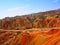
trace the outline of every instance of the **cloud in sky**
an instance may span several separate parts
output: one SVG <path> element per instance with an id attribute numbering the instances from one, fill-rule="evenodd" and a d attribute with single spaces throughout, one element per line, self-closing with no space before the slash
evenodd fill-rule
<path id="1" fill-rule="evenodd" d="M 19 7 L 14 8 L 8 9 L 8 11 L 14 11 L 19 9 Z"/>
<path id="2" fill-rule="evenodd" d="M 27 5 L 25 6 L 24 6 L 13 8 L 8 9 L 7 11 L 9 14 L 10 15 L 21 15 L 33 13 L 43 11 L 43 9 L 36 8 L 28 5 Z"/>
<path id="3" fill-rule="evenodd" d="M 22 6 L 13 8 L 5 9 L 7 10 L 3 11 L 4 13 L 1 12 L 0 15 L 2 15 L 0 19 L 6 17 L 13 17 L 17 15 L 21 15 L 20 16 L 22 15 L 34 13 L 39 12 L 44 10 L 42 9 L 37 8 L 39 7 L 36 8 L 29 5 L 24 5 L 26 6 Z"/>
<path id="4" fill-rule="evenodd" d="M 29 6 L 23 6 L 19 7 L 11 8 L 7 10 L 9 13 L 9 14 L 14 15 L 21 15 L 25 14 L 30 13 L 30 9 Z"/>
<path id="5" fill-rule="evenodd" d="M 54 0 L 54 3 L 56 3 L 60 0 Z"/>

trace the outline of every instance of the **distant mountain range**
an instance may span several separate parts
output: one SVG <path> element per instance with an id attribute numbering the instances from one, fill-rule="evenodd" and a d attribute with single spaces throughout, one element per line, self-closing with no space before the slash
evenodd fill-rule
<path id="1" fill-rule="evenodd" d="M 60 27 L 60 9 L 56 9 L 58 10 L 53 10 L 49 11 L 36 13 L 22 16 L 8 17 L 3 18 L 5 19 L 0 19 L 0 29 L 12 29 L 10 30 L 15 29 L 16 30 L 25 29 L 38 28 L 48 27 L 46 28 L 51 27 Z"/>

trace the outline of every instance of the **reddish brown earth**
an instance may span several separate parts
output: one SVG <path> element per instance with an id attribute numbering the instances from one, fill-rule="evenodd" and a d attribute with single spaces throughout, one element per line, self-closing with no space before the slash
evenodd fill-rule
<path id="1" fill-rule="evenodd" d="M 31 14 L 28 16 L 29 15 L 23 16 L 19 16 L 11 17 L 7 17 L 3 19 L 0 19 L 0 45 L 60 45 L 60 9 L 56 10 L 49 11 L 43 12 L 41 12 L 33 14 Z"/>
<path id="2" fill-rule="evenodd" d="M 8 32 L 10 31 L 2 32 L 0 35 L 0 45 L 60 45 L 60 29 L 52 29 L 48 31 L 40 31 L 34 30 L 36 31 L 31 31 L 19 32 L 20 31 L 16 32 L 13 31 L 11 32 L 12 31 Z"/>

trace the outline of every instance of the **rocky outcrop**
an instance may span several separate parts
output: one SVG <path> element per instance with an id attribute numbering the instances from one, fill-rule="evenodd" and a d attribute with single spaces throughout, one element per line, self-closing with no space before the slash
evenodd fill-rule
<path id="1" fill-rule="evenodd" d="M 36 28 L 49 27 L 60 27 L 60 10 L 53 10 L 51 11 L 41 12 L 33 14 L 22 16 L 9 17 L 3 18 L 5 19 L 0 20 L 0 29 L 12 29 L 10 30 L 14 29 L 18 30 L 23 29 L 27 29 Z"/>

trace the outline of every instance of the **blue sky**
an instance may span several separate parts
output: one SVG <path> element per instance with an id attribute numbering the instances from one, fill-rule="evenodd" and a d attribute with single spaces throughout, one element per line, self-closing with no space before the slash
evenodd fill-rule
<path id="1" fill-rule="evenodd" d="M 17 15 L 21 15 L 19 16 L 26 14 L 34 13 L 46 11 L 58 9 L 60 8 L 60 0 L 0 0 L 0 19 L 4 18 L 5 17 L 12 17 Z"/>

